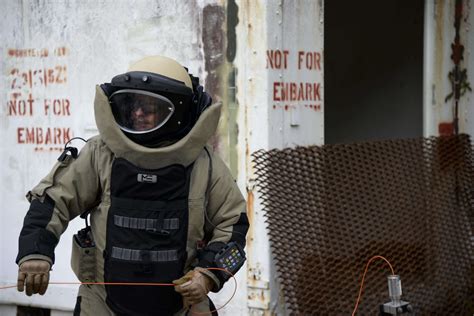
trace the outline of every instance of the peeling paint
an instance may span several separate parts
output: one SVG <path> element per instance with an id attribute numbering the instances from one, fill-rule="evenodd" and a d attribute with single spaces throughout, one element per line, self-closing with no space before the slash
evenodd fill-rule
<path id="1" fill-rule="evenodd" d="M 225 102 L 222 109 L 220 122 L 217 133 L 211 138 L 210 142 L 216 152 L 218 152 L 225 161 L 228 161 L 228 129 L 227 120 L 228 112 L 226 106 L 226 101 L 222 84 L 226 75 L 223 75 L 225 60 L 225 33 L 224 29 L 225 17 L 225 9 L 218 5 L 207 5 L 203 8 L 202 25 L 202 37 L 204 56 L 204 61 L 206 74 L 206 90 L 213 98 L 213 102 Z"/>
<path id="2" fill-rule="evenodd" d="M 227 4 L 227 47 L 226 54 L 228 62 L 233 62 L 235 58 L 236 54 L 237 47 L 236 36 L 236 28 L 239 22 L 238 17 L 238 11 L 239 9 L 235 1 L 236 0 L 229 0 Z"/>
<path id="3" fill-rule="evenodd" d="M 236 97 L 237 91 L 236 78 L 238 74 L 238 70 L 233 62 L 235 58 L 237 49 L 236 34 L 236 29 L 239 22 L 238 17 L 239 8 L 234 0 L 228 2 L 227 7 L 227 57 L 226 69 L 227 77 L 227 87 L 226 91 L 227 93 L 226 98 L 228 102 L 228 118 L 229 148 L 229 162 L 230 170 L 236 178 L 239 172 L 238 168 L 239 152 L 238 146 L 239 130 L 238 118 L 239 108 L 239 104 Z"/>
<path id="4" fill-rule="evenodd" d="M 224 62 L 225 36 L 223 28 L 225 20 L 225 12 L 223 7 L 216 5 L 207 5 L 203 10 L 203 32 L 202 37 L 205 60 L 205 70 L 207 71 L 206 86 L 207 91 L 217 99 L 222 100 L 221 81 L 219 75 L 219 68 Z"/>
<path id="5" fill-rule="evenodd" d="M 455 131 L 453 122 L 442 122 L 438 124 L 438 134 L 441 136 L 449 136 L 454 134 L 454 130 Z"/>
<path id="6" fill-rule="evenodd" d="M 463 0 L 456 0 L 454 14 L 454 23 L 455 33 L 454 42 L 451 44 L 452 52 L 451 58 L 454 64 L 454 68 L 449 72 L 448 77 L 451 83 L 452 88 L 452 92 L 445 97 L 445 102 L 448 102 L 452 97 L 454 102 L 453 106 L 454 108 L 453 121 L 453 131 L 456 136 L 459 132 L 459 102 L 461 97 L 468 91 L 472 91 L 467 76 L 467 69 L 462 69 L 461 62 L 464 58 L 464 45 L 461 43 L 460 32 L 461 23 L 463 15 Z"/>
<path id="7" fill-rule="evenodd" d="M 444 5 L 443 1 L 437 1 L 435 4 L 434 12 L 435 28 L 436 26 L 435 37 L 436 35 L 435 47 L 431 48 L 435 52 L 434 79 L 435 83 L 434 84 L 435 90 L 434 94 L 435 98 L 437 116 L 439 121 L 443 116 L 442 112 L 441 110 L 443 106 L 440 102 L 442 96 L 444 84 L 444 54 L 445 49 L 444 34 L 444 25 L 447 24 L 444 20 L 445 16 L 444 11 Z M 430 122 L 433 124 L 434 122 Z"/>

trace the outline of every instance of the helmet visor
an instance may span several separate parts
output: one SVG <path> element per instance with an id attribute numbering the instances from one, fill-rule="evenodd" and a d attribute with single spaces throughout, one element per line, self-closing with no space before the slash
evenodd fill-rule
<path id="1" fill-rule="evenodd" d="M 142 90 L 124 89 L 114 93 L 108 98 L 111 105 L 112 112 L 117 123 L 121 129 L 127 132 L 135 134 L 143 134 L 157 130 L 167 122 L 175 111 L 175 107 L 169 99 L 161 95 Z"/>

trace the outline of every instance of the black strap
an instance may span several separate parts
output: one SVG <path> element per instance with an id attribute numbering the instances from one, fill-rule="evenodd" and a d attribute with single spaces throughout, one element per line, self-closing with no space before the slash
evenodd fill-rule
<path id="1" fill-rule="evenodd" d="M 218 313 L 214 304 L 210 298 L 208 296 L 209 303 L 209 307 L 210 311 L 212 311 L 211 315 L 214 316 L 218 316 Z"/>
<path id="2" fill-rule="evenodd" d="M 153 231 L 166 230 L 175 230 L 179 228 L 179 218 L 150 219 L 146 218 L 140 218 L 114 215 L 114 224 L 119 227 L 134 229 Z"/>
<path id="3" fill-rule="evenodd" d="M 112 247 L 112 252 L 111 257 L 117 259 L 126 261 L 147 262 L 169 262 L 178 260 L 178 249 L 163 250 L 159 251 L 154 250 L 150 251 L 146 250 L 132 249 L 117 247 Z"/>
<path id="4" fill-rule="evenodd" d="M 73 312 L 73 316 L 80 316 L 81 312 L 81 305 L 82 297 L 80 296 L 78 296 L 76 300 L 76 304 Z"/>

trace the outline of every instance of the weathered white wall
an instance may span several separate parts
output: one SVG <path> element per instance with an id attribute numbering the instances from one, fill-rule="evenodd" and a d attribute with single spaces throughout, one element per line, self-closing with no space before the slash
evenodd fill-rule
<path id="1" fill-rule="evenodd" d="M 14 262 L 17 252 L 17 240 L 28 205 L 24 196 L 51 168 L 64 145 L 64 137 L 46 139 L 47 128 L 60 128 L 68 137 L 77 136 L 88 138 L 97 133 L 93 113 L 94 86 L 110 80 L 114 75 L 124 72 L 132 62 L 148 55 L 165 55 L 173 57 L 189 68 L 192 73 L 203 78 L 208 77 L 204 60 L 217 57 L 206 55 L 203 40 L 203 27 L 211 21 L 203 18 L 203 9 L 211 7 L 222 7 L 222 2 L 215 0 L 177 1 L 160 0 L 112 1 L 18 1 L 0 0 L 0 34 L 1 38 L 0 87 L 0 134 L 3 144 L 0 148 L 0 202 L 2 206 L 0 213 L 0 246 L 3 251 L 0 257 L 0 285 L 16 284 L 17 268 Z M 50 285 L 46 295 L 29 297 L 12 289 L 0 292 L 0 304 L 12 304 L 31 305 L 68 310 L 74 308 L 77 286 Z M 62 237 L 56 251 L 57 258 L 51 276 L 51 281 L 76 281 L 69 265 L 71 237 L 84 223 L 76 218 Z M 237 296 L 221 314 L 226 315 L 244 314 L 246 310 L 245 301 L 246 294 L 245 269 L 239 275 L 239 290 Z M 60 99 L 66 106 L 63 111 L 45 111 L 45 101 L 52 105 L 51 99 Z M 231 281 L 222 294 L 214 296 L 217 307 L 226 301 L 233 286 Z M 29 137 L 26 128 L 40 128 L 43 132 L 43 140 Z M 8 107 L 15 99 L 22 107 Z M 45 84 L 44 77 L 45 73 L 51 77 Z M 75 145 L 82 146 L 81 142 L 74 141 Z"/>
<path id="2" fill-rule="evenodd" d="M 236 66 L 238 70 L 237 101 L 240 107 L 244 107 L 244 112 L 239 119 L 239 137 L 246 139 L 245 158 L 240 164 L 246 167 L 248 214 L 252 229 L 249 236 L 247 249 L 248 259 L 248 301 L 249 315 L 268 315 L 281 310 L 278 300 L 278 286 L 274 268 L 271 263 L 269 244 L 261 204 L 255 189 L 255 176 L 250 155 L 257 150 L 318 144 L 323 144 L 323 113 L 324 109 L 323 88 L 323 1 L 252 1 L 238 1 L 239 9 L 239 17 Z M 306 89 L 302 97 L 295 96 L 287 98 L 282 96 L 281 83 L 292 83 L 298 87 L 303 83 L 305 88 L 307 83 L 313 87 L 319 85 L 317 93 L 306 96 Z M 306 53 L 311 54 L 306 65 Z M 310 60 L 314 55 L 317 59 Z M 302 58 L 300 64 L 298 56 Z"/>
<path id="3" fill-rule="evenodd" d="M 452 68 L 450 56 L 451 52 L 450 44 L 454 38 L 454 1 L 438 1 L 440 2 L 427 1 L 425 5 L 425 47 L 424 70 L 424 136 L 438 135 L 438 125 L 442 122 L 452 122 L 453 118 L 453 113 L 452 106 L 445 104 L 444 98 L 450 93 L 451 87 L 447 74 Z"/>
<path id="4" fill-rule="evenodd" d="M 267 91 L 268 105 L 270 106 L 269 117 L 271 124 L 269 132 L 270 138 L 270 147 L 293 147 L 299 145 L 308 145 L 323 144 L 324 138 L 323 59 L 323 24 L 324 20 L 323 1 L 306 0 L 304 1 L 269 1 L 266 6 L 267 32 L 268 40 L 266 50 L 266 68 L 268 72 Z"/>
<path id="5" fill-rule="evenodd" d="M 265 68 L 265 57 L 267 46 L 267 34 L 268 26 L 265 19 L 266 5 L 265 1 L 256 1 L 239 1 L 239 23 L 237 29 L 237 51 L 235 65 L 238 69 L 236 98 L 239 105 L 245 110 L 240 113 L 244 116 L 239 120 L 244 122 L 240 129 L 239 137 L 245 138 L 246 148 L 241 148 L 241 165 L 244 166 L 247 190 L 247 212 L 250 224 L 252 228 L 247 239 L 247 273 L 248 299 L 246 304 L 250 309 L 250 315 L 261 315 L 269 310 L 270 295 L 269 290 L 269 282 L 270 278 L 269 271 L 270 263 L 268 239 L 263 221 L 261 210 L 256 195 L 253 171 L 250 154 L 259 149 L 269 148 L 269 133 L 270 127 L 267 83 L 269 75 Z"/>

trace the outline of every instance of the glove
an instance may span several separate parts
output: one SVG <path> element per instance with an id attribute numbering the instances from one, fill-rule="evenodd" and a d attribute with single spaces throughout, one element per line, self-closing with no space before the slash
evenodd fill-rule
<path id="1" fill-rule="evenodd" d="M 49 281 L 49 273 L 51 266 L 49 262 L 44 260 L 38 259 L 31 259 L 33 260 L 28 260 L 22 263 L 19 268 L 17 286 L 18 291 L 23 292 L 26 283 L 26 295 L 30 296 L 33 294 L 38 293 L 43 296 L 47 289 Z"/>
<path id="2" fill-rule="evenodd" d="M 207 295 L 212 288 L 213 284 L 212 280 L 204 274 L 199 271 L 199 267 L 194 270 L 190 271 L 185 275 L 181 278 L 172 282 L 176 285 L 174 290 L 179 293 L 183 296 L 183 303 L 185 307 L 196 304 L 206 299 Z"/>

